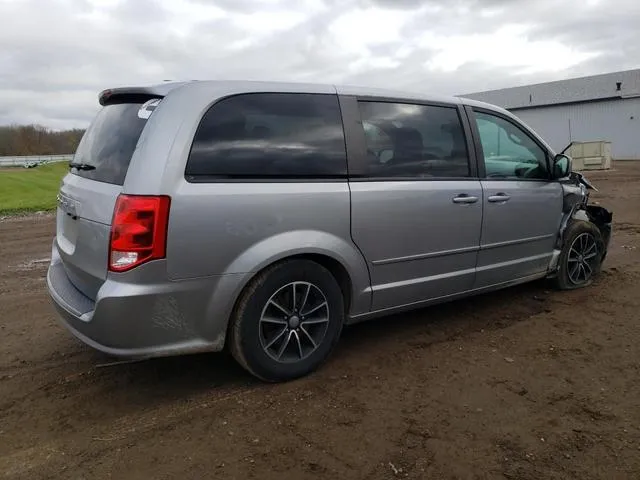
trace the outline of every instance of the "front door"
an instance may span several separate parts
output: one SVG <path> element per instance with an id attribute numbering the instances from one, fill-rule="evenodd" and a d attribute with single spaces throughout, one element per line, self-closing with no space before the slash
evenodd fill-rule
<path id="1" fill-rule="evenodd" d="M 475 161 L 470 161 L 469 150 L 460 115 L 465 113 L 453 105 L 422 105 L 397 102 L 358 101 L 359 128 L 364 130 L 367 153 L 363 171 L 351 177 L 352 237 L 368 261 L 372 284 L 372 309 L 376 311 L 446 296 L 469 290 L 473 287 L 482 216 L 482 188 L 476 173 Z"/>
<path id="2" fill-rule="evenodd" d="M 476 279 L 476 288 L 499 284 L 536 275 L 545 272 L 550 262 L 562 217 L 562 189 L 560 183 L 550 179 L 549 152 L 512 118 L 489 111 L 474 109 L 471 118 L 481 145 L 480 166 L 484 210 Z"/>

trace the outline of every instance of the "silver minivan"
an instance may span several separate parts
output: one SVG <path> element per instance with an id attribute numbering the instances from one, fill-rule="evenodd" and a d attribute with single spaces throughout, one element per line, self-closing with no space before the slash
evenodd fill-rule
<path id="1" fill-rule="evenodd" d="M 102 107 L 85 134 L 59 190 L 56 233 L 47 278 L 49 292 L 66 327 L 83 342 L 110 354 L 129 357 L 148 357 L 202 351 L 220 351 L 226 346 L 249 372 L 266 381 L 282 381 L 306 375 L 325 361 L 338 341 L 344 325 L 549 276 L 563 289 L 586 286 L 597 274 L 608 249 L 612 212 L 588 202 L 589 181 L 571 169 L 571 158 L 554 152 L 538 135 L 507 111 L 478 101 L 342 86 L 255 82 L 195 81 L 106 90 L 98 96 Z"/>

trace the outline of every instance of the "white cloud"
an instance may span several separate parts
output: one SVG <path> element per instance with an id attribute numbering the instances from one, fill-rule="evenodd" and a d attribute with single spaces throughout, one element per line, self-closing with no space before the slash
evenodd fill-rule
<path id="1" fill-rule="evenodd" d="M 427 63 L 428 67 L 434 70 L 440 70 L 451 73 L 467 63 L 475 62 L 480 59 L 483 63 L 503 69 L 515 69 L 519 73 L 555 72 L 570 68 L 598 55 L 598 52 L 583 52 L 552 40 L 530 40 L 527 35 L 530 27 L 522 25 L 509 25 L 500 28 L 495 32 L 486 34 L 462 35 L 453 35 L 449 36 L 427 33 L 422 38 L 420 44 L 435 50 L 435 54 Z"/>
<path id="2" fill-rule="evenodd" d="M 194 25 L 215 20 L 223 19 L 228 16 L 226 11 L 215 5 L 209 5 L 198 3 L 194 3 L 187 0 L 160 0 L 159 3 L 166 11 L 169 19 L 168 26 L 170 31 L 181 37 L 187 37 Z M 146 19 L 142 17 L 138 21 L 143 25 Z"/>
<path id="3" fill-rule="evenodd" d="M 367 9 L 355 9 L 342 14 L 329 26 L 329 32 L 345 51 L 356 53 L 366 53 L 370 46 L 393 42 L 398 42 L 402 40 L 401 31 L 404 26 L 411 18 L 411 12 L 371 8 Z"/>
<path id="4" fill-rule="evenodd" d="M 281 10 L 279 11 L 244 14 L 240 14 L 230 17 L 233 24 L 251 35 L 262 35 L 290 29 L 298 25 L 309 17 L 304 12 Z"/>

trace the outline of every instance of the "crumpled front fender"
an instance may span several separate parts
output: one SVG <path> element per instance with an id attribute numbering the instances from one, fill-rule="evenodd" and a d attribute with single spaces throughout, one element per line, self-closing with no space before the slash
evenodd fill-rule
<path id="1" fill-rule="evenodd" d="M 570 222 L 574 220 L 588 221 L 596 225 L 601 233 L 604 247 L 602 261 L 606 258 L 612 232 L 612 221 L 613 213 L 605 208 L 597 205 L 592 205 L 576 204 L 563 218 L 552 258 L 549 265 L 548 272 L 548 277 L 552 278 L 556 275 L 558 268 L 559 257 L 564 244 L 564 234 Z"/>
<path id="2" fill-rule="evenodd" d="M 609 245 L 612 229 L 612 221 L 613 213 L 607 209 L 598 205 L 583 205 L 577 204 L 570 212 L 564 216 L 558 237 L 557 248 L 562 248 L 564 241 L 564 233 L 569 223 L 573 220 L 587 221 L 596 225 L 601 232 L 606 249 Z"/>
<path id="3" fill-rule="evenodd" d="M 598 205 L 589 205 L 589 190 L 596 190 L 593 186 L 580 175 L 573 175 L 566 181 L 562 182 L 563 194 L 563 216 L 558 233 L 556 244 L 549 267 L 550 276 L 553 276 L 557 272 L 559 257 L 565 241 L 565 232 L 571 221 L 578 220 L 590 222 L 597 226 L 601 233 L 605 250 L 603 256 L 603 260 L 606 256 L 610 241 L 612 229 L 612 212 Z"/>

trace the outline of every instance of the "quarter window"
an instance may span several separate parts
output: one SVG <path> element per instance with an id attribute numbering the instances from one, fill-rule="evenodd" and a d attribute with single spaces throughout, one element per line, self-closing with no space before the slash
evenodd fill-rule
<path id="1" fill-rule="evenodd" d="M 549 178 L 546 152 L 527 134 L 514 124 L 500 117 L 481 112 L 474 112 L 484 155 L 486 174 L 487 178 L 514 178 L 545 179 Z"/>
<path id="2" fill-rule="evenodd" d="M 216 103 L 204 116 L 196 133 L 186 168 L 187 179 L 194 181 L 221 178 L 320 178 L 346 176 L 347 168 L 344 135 L 337 95 L 264 93 L 234 96 Z"/>
<path id="3" fill-rule="evenodd" d="M 469 160 L 463 128 L 456 108 L 399 103 L 375 102 L 359 102 L 359 108 L 365 134 L 368 160 L 368 177 L 398 177 L 419 178 L 442 177 L 466 177 L 470 176 Z"/>

